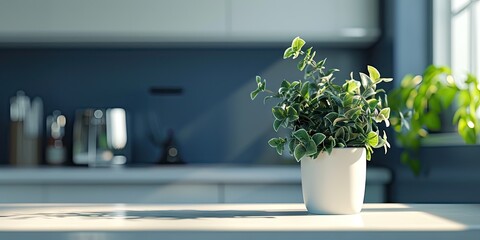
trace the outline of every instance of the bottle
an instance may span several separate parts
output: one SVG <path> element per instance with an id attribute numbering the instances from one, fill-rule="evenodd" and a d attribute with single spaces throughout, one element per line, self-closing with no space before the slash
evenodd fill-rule
<path id="1" fill-rule="evenodd" d="M 43 103 L 41 99 L 37 97 L 30 101 L 30 98 L 22 91 L 18 91 L 16 95 L 10 99 L 10 164 L 13 165 L 25 167 L 30 167 L 38 165 L 40 163 L 41 153 L 41 142 L 43 113 Z"/>
<path id="2" fill-rule="evenodd" d="M 66 117 L 62 115 L 60 111 L 54 111 L 52 115 L 48 116 L 46 121 L 47 125 L 47 138 L 46 155 L 46 160 L 47 164 L 54 165 L 63 165 L 66 161 L 66 149 L 63 141 L 64 133 L 65 133 Z"/>

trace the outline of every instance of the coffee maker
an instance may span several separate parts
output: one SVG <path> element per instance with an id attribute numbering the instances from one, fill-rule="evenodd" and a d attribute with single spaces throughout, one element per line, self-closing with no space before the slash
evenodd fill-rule
<path id="1" fill-rule="evenodd" d="M 129 144 L 127 140 L 127 115 L 125 110 L 121 108 L 97 109 L 90 108 L 76 111 L 73 138 L 73 160 L 74 164 L 87 165 L 90 167 L 97 167 L 120 166 L 126 164 L 129 151 Z"/>

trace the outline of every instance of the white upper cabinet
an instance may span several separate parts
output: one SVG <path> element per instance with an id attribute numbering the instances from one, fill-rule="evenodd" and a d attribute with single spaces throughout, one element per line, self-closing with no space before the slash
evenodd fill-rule
<path id="1" fill-rule="evenodd" d="M 190 44 L 201 43 L 283 43 L 298 35 L 311 42 L 329 43 L 370 44 L 379 37 L 378 8 L 378 0 L 207 0 L 0 0 L 0 43 L 7 44 L 70 43 L 133 43 L 137 44 L 150 43 L 186 43 Z"/>
<path id="2" fill-rule="evenodd" d="M 292 39 L 296 36 L 301 36 L 308 41 L 312 41 L 332 43 L 346 43 L 367 44 L 376 40 L 380 34 L 378 18 L 379 13 L 377 0 L 297 0 L 293 1 L 289 0 L 231 0 L 232 12 L 232 19 L 231 36 L 235 39 L 241 41 L 263 41 L 267 42 L 276 41 L 280 41 L 284 42 Z"/>
<path id="3" fill-rule="evenodd" d="M 226 2 L 221 0 L 73 0 L 0 0 L 0 42 L 127 42 L 185 42 L 210 41 L 225 37 L 227 30 L 226 21 Z"/>

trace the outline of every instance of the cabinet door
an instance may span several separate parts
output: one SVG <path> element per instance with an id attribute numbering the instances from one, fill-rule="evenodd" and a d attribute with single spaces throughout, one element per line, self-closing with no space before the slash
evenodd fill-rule
<path id="1" fill-rule="evenodd" d="M 192 40 L 199 41 L 222 37 L 226 34 L 226 4 L 224 0 L 41 0 L 24 0 L 20 1 L 10 0 L 0 0 L 0 42 L 127 42 L 188 41 Z"/>
<path id="2" fill-rule="evenodd" d="M 254 39 L 266 41 L 288 41 L 292 39 L 296 36 L 301 36 L 308 41 L 337 42 L 371 41 L 372 38 L 377 38 L 379 34 L 378 19 L 378 0 L 299 0 L 295 1 L 285 0 L 232 0 L 232 14 L 231 27 L 232 37 L 245 40 Z"/>

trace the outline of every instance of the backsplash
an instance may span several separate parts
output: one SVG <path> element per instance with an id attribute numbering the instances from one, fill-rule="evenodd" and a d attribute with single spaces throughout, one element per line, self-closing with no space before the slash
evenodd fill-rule
<path id="1" fill-rule="evenodd" d="M 156 163 L 161 155 L 160 142 L 165 140 L 168 128 L 173 130 L 182 158 L 188 163 L 271 163 L 292 161 L 278 156 L 265 142 L 274 135 L 271 125 L 271 112 L 260 101 L 251 102 L 249 92 L 255 88 L 254 76 L 259 75 L 270 80 L 268 84 L 277 85 L 285 78 L 295 80 L 302 77 L 301 72 L 295 71 L 296 63 L 282 60 L 283 49 L 279 48 L 190 48 L 169 49 L 165 48 L 149 49 L 90 49 L 86 48 L 66 49 L 39 48 L 35 49 L 5 48 L 0 50 L 0 163 L 8 163 L 9 109 L 9 99 L 20 89 L 31 97 L 42 97 L 45 115 L 59 109 L 67 118 L 65 140 L 71 157 L 73 119 L 76 109 L 92 107 L 99 108 L 121 107 L 127 110 L 129 125 L 128 140 L 131 144 L 130 163 Z M 337 75 L 342 81 L 351 72 L 365 71 L 368 59 L 368 50 L 340 48 L 332 49 L 318 48 L 317 57 L 328 57 L 327 67 L 335 67 L 344 70 Z M 183 90 L 181 95 L 150 95 L 150 87 L 179 87 Z"/>

